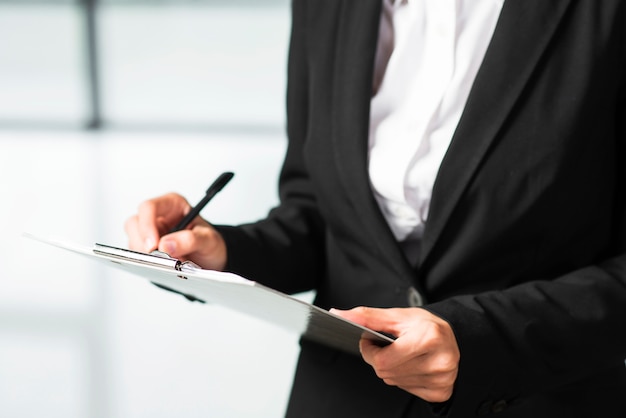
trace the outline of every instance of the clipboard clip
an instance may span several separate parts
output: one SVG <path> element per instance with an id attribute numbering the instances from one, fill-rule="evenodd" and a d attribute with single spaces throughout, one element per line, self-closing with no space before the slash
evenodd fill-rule
<path id="1" fill-rule="evenodd" d="M 166 253 L 161 251 L 155 250 L 150 253 L 145 253 L 97 243 L 94 245 L 93 252 L 96 254 L 116 259 L 133 262 L 139 264 L 167 268 L 182 272 L 186 271 L 192 271 L 196 269 L 200 269 L 200 266 L 190 261 L 184 261 L 171 257 Z"/>
<path id="2" fill-rule="evenodd" d="M 181 261 L 168 255 L 167 253 L 161 251 L 155 250 L 150 253 L 144 253 L 120 248 L 102 244 L 96 243 L 92 251 L 96 254 L 108 257 L 110 259 L 118 259 L 126 261 L 130 261 L 138 264 L 154 266 L 169 269 L 173 269 L 179 272 L 190 271 L 194 269 L 201 269 L 198 265 L 190 261 Z M 192 295 L 187 294 L 158 283 L 153 282 L 151 283 L 160 288 L 183 296 L 190 301 L 194 301 L 202 303 L 207 303 L 203 300 L 197 298 Z M 179 278 L 186 280 L 188 278 L 182 275 L 178 275 Z"/>

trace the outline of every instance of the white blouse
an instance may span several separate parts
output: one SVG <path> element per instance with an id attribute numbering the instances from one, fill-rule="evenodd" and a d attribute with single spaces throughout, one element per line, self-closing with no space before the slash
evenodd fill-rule
<path id="1" fill-rule="evenodd" d="M 432 190 L 437 172 L 460 119 L 471 88 L 494 31 L 504 0 L 384 0 L 374 79 L 374 93 L 371 102 L 369 148 L 369 176 L 377 201 L 396 239 L 405 244 L 405 250 L 411 252 L 411 258 L 415 261 L 428 213 Z"/>

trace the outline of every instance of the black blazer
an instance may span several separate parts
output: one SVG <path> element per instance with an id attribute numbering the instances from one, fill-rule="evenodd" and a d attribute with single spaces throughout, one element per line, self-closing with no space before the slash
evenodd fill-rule
<path id="1" fill-rule="evenodd" d="M 383 307 L 408 306 L 407 295 L 411 287 L 419 288 L 428 301 L 424 307 L 451 322 L 461 350 L 460 371 L 452 400 L 444 405 L 428 405 L 417 398 L 381 383 L 360 358 L 338 353 L 304 340 L 288 414 L 300 417 L 364 417 L 435 416 L 438 412 L 461 418 L 497 412 L 503 417 L 626 417 L 626 201 L 626 2 L 619 0 L 507 0 L 451 144 L 436 178 L 420 260 L 405 260 L 372 195 L 367 170 L 368 118 L 381 0 L 294 0 L 289 66 L 288 107 L 289 146 L 280 179 L 281 204 L 264 220 L 240 227 L 220 227 L 228 245 L 229 269 L 289 293 L 315 288 L 318 306 L 348 308 L 360 305 Z"/>

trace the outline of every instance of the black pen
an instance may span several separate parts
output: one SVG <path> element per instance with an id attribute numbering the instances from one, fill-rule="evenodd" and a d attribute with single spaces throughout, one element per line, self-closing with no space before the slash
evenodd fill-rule
<path id="1" fill-rule="evenodd" d="M 171 233 L 185 229 L 194 218 L 199 215 L 200 212 L 208 203 L 233 177 L 235 173 L 229 172 L 223 172 L 206 191 L 206 193 L 202 200 L 195 206 L 191 210 L 169 233 Z"/>

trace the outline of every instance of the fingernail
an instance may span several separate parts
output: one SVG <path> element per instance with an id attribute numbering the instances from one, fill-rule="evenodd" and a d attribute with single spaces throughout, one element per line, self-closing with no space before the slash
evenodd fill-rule
<path id="1" fill-rule="evenodd" d="M 161 246 L 164 251 L 165 252 L 170 255 L 174 254 L 176 250 L 176 244 L 174 241 L 170 240 L 166 240 L 161 243 Z"/>

